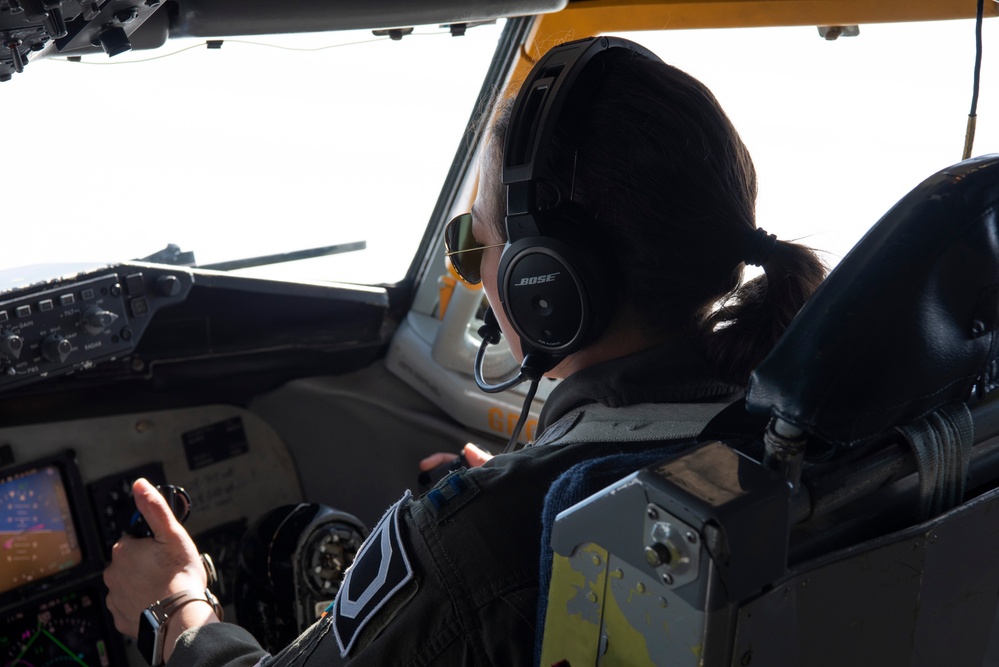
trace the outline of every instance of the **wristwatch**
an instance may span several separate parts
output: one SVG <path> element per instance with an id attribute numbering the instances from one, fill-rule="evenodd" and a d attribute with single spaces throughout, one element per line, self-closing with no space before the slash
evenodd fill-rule
<path id="1" fill-rule="evenodd" d="M 202 591 L 194 590 L 186 590 L 175 593 L 160 601 L 155 602 L 140 614 L 137 646 L 140 653 L 151 667 L 160 667 L 163 663 L 163 651 L 169 618 L 179 609 L 190 602 L 199 601 L 206 602 L 211 605 L 217 617 L 222 620 L 223 616 L 222 609 L 216 597 L 207 588 Z"/>

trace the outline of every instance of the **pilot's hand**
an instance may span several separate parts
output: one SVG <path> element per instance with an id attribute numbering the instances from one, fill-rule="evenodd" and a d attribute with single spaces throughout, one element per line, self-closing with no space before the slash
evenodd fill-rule
<path id="1" fill-rule="evenodd" d="M 462 450 L 462 452 L 470 467 L 479 467 L 491 459 L 494 455 L 486 451 L 471 443 L 467 443 Z M 456 454 L 439 452 L 422 459 L 419 464 L 420 471 L 429 471 L 439 466 L 450 462 L 455 459 Z"/>
<path id="2" fill-rule="evenodd" d="M 113 616 L 116 628 L 126 636 L 137 637 L 141 612 L 152 604 L 176 592 L 187 590 L 203 591 L 207 584 L 207 575 L 194 542 L 176 518 L 160 492 L 146 480 L 140 479 L 133 484 L 133 494 L 137 509 L 143 515 L 153 534 L 151 538 L 136 538 L 125 535 L 112 548 L 112 561 L 104 573 L 104 580 L 109 590 L 107 605 Z M 164 650 L 165 657 L 172 653 L 173 643 L 183 629 L 206 624 L 217 620 L 210 604 L 190 603 L 185 605 L 171 618 Z"/>

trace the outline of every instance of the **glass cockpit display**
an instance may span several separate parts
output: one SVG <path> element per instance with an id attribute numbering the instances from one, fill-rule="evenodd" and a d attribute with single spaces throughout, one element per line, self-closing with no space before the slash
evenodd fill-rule
<path id="1" fill-rule="evenodd" d="M 85 587 L 81 589 L 51 596 L 36 604 L 27 605 L 20 609 L 0 614 L 0 667 L 40 667 L 44 665 L 70 665 L 90 667 L 108 667 L 119 662 L 114 659 L 117 647 L 109 637 L 105 616 L 102 609 L 103 595 L 95 588 Z"/>
<path id="2" fill-rule="evenodd" d="M 79 565 L 84 559 L 76 531 L 65 487 L 59 467 L 55 465 L 43 465 L 0 477 L 0 594 L 59 573 Z"/>

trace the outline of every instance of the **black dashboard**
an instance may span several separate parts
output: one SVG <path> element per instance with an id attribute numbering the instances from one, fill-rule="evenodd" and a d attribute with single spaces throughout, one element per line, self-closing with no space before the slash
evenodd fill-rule
<path id="1" fill-rule="evenodd" d="M 379 287 L 265 280 L 200 269 L 135 262 L 64 271 L 47 265 L 0 272 L 0 409 L 7 417 L 5 424 L 114 412 L 220 401 L 241 403 L 294 377 L 345 372 L 362 368 L 382 354 L 392 330 L 389 320 L 390 290 Z"/>

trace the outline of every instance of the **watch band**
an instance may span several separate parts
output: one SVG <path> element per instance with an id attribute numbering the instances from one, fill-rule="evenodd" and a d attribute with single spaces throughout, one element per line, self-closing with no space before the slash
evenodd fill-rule
<path id="1" fill-rule="evenodd" d="M 223 609 L 217 598 L 209 589 L 199 590 L 191 589 L 177 592 L 151 605 L 140 614 L 138 645 L 139 651 L 152 667 L 158 667 L 163 664 L 163 647 L 170 617 L 186 604 L 197 601 L 209 603 L 220 622 L 224 619 Z"/>
<path id="2" fill-rule="evenodd" d="M 224 620 L 224 613 L 222 607 L 217 598 L 207 587 L 203 591 L 191 590 L 181 591 L 172 595 L 157 603 L 162 610 L 164 625 L 168 618 L 182 607 L 190 602 L 201 601 L 206 602 L 212 607 L 213 611 L 220 621 Z"/>

